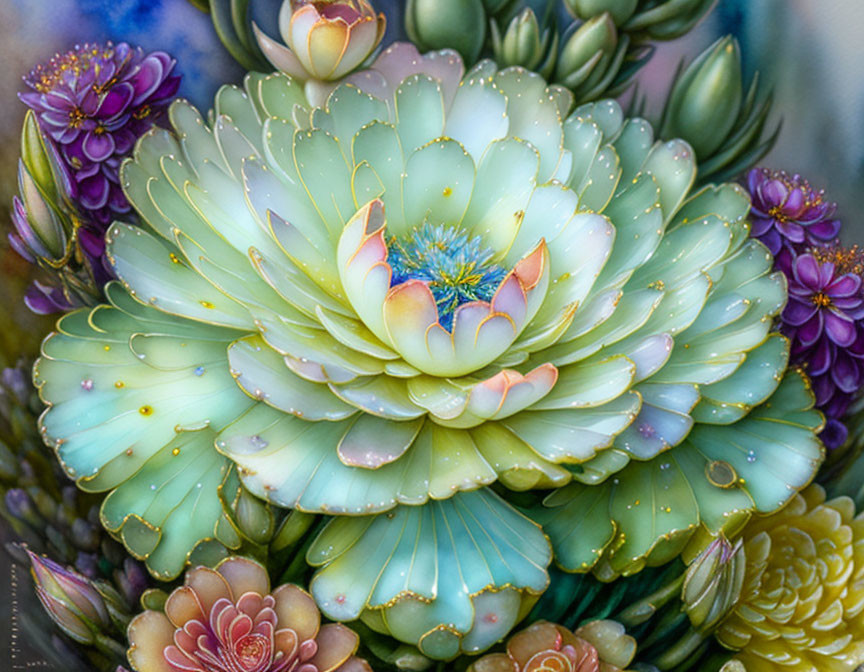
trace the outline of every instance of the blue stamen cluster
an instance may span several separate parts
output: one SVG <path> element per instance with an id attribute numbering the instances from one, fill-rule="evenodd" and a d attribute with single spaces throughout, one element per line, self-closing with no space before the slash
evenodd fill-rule
<path id="1" fill-rule="evenodd" d="M 391 287 L 415 279 L 427 282 L 438 307 L 440 325 L 451 331 L 455 310 L 462 304 L 475 300 L 489 301 L 508 272 L 492 261 L 493 252 L 484 245 L 480 237 L 470 237 L 467 232 L 448 226 L 425 223 L 420 227 L 414 229 L 407 239 L 390 238 L 388 262 L 392 269 Z"/>

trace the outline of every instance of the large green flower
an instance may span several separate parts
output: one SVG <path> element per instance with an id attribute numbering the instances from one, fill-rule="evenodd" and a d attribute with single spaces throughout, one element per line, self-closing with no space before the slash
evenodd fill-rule
<path id="1" fill-rule="evenodd" d="M 319 569 L 311 590 L 327 616 L 341 620 L 359 618 L 439 658 L 485 649 L 506 634 L 548 583 L 549 543 L 540 527 L 486 488 L 496 481 L 512 490 L 557 489 L 542 507 L 524 511 L 544 526 L 560 565 L 611 577 L 676 554 L 699 527 L 726 530 L 751 512 L 776 510 L 809 481 L 822 458 L 811 394 L 797 372 L 782 381 L 789 348 L 784 338 L 768 333 L 787 293 L 763 245 L 748 238 L 748 198 L 733 184 L 690 193 L 696 170 L 690 148 L 681 141 L 655 143 L 650 126 L 609 100 L 570 111 L 570 94 L 525 71 L 482 62 L 464 77 L 460 58 L 449 51 L 420 56 L 410 45 L 396 45 L 317 105 L 286 75 L 249 75 L 245 90 L 222 88 L 208 125 L 185 101 L 171 107 L 172 131 L 153 130 L 122 170 L 125 191 L 152 231 L 116 223 L 109 233 L 109 256 L 121 283 L 108 288 L 111 306 L 69 316 L 46 342 L 35 376 L 49 407 L 42 426 L 69 471 L 90 489 L 115 489 L 106 502 L 112 527 L 132 546 L 139 527 L 152 532 L 136 552 L 166 574 L 178 573 L 194 545 L 224 526 L 213 485 L 233 461 L 246 488 L 280 506 L 335 515 L 308 555 Z"/>

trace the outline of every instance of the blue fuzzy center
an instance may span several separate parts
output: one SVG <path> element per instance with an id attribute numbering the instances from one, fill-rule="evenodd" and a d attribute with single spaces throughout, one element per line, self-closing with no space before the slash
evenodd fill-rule
<path id="1" fill-rule="evenodd" d="M 393 271 L 391 287 L 415 279 L 427 282 L 437 304 L 440 324 L 447 330 L 451 330 L 455 310 L 462 304 L 477 300 L 490 301 L 507 273 L 504 269 L 492 262 L 493 252 L 485 246 L 479 237 L 469 237 L 468 233 L 452 227 L 424 223 L 420 228 L 416 229 L 405 239 L 390 238 L 388 261 Z"/>

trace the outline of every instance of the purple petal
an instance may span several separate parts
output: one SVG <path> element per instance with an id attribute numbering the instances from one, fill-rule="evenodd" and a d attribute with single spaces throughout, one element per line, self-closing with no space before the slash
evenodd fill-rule
<path id="1" fill-rule="evenodd" d="M 836 387 L 830 375 L 824 375 L 813 378 L 812 382 L 814 394 L 816 398 L 816 406 L 823 407 L 829 403 L 836 393 Z"/>
<path id="2" fill-rule="evenodd" d="M 809 362 L 808 373 L 812 376 L 817 376 L 823 374 L 828 370 L 832 363 L 834 358 L 834 347 L 830 340 L 822 337 L 819 341 L 810 358 Z"/>
<path id="3" fill-rule="evenodd" d="M 818 308 L 815 304 L 810 301 L 803 301 L 794 296 L 790 296 L 788 303 L 782 314 L 783 321 L 794 326 L 800 326 L 811 319 Z"/>
<path id="4" fill-rule="evenodd" d="M 836 344 L 841 347 L 847 347 L 855 343 L 856 335 L 855 323 L 845 315 L 834 310 L 819 311 L 824 314 L 824 325 L 825 331 L 829 338 Z"/>
<path id="5" fill-rule="evenodd" d="M 819 436 L 828 450 L 832 451 L 842 446 L 846 441 L 848 437 L 848 430 L 846 426 L 838 420 L 832 418 L 828 420 L 825 427 Z"/>
<path id="6" fill-rule="evenodd" d="M 784 214 L 791 219 L 796 219 L 802 214 L 806 201 L 806 197 L 804 191 L 800 188 L 796 188 L 791 191 L 782 209 Z"/>
<path id="7" fill-rule="evenodd" d="M 85 209 L 92 210 L 98 210 L 106 205 L 108 198 L 110 189 L 110 185 L 107 179 L 100 173 L 83 181 L 79 184 L 80 190 L 79 199 L 81 204 Z"/>
<path id="8" fill-rule="evenodd" d="M 823 220 L 807 226 L 807 235 L 819 241 L 829 242 L 836 238 L 839 234 L 842 226 L 841 221 L 836 219 L 830 220 Z"/>
<path id="9" fill-rule="evenodd" d="M 800 243 L 804 241 L 805 237 L 805 231 L 802 226 L 794 222 L 777 220 L 774 224 L 780 233 L 794 243 Z"/>
<path id="10" fill-rule="evenodd" d="M 831 371 L 831 376 L 834 382 L 841 391 L 851 394 L 857 392 L 860 387 L 861 379 L 860 370 L 854 361 L 841 351 L 836 358 L 834 366 Z"/>
<path id="11" fill-rule="evenodd" d="M 125 111 L 134 96 L 135 91 L 132 85 L 128 83 L 122 83 L 112 88 L 103 98 L 95 114 L 99 119 L 112 119 L 117 115 Z"/>
<path id="12" fill-rule="evenodd" d="M 164 61 L 155 54 L 151 54 L 141 63 L 138 70 L 128 81 L 133 88 L 134 94 L 134 100 L 133 104 L 137 106 L 150 97 L 155 90 L 159 87 L 164 80 L 165 72 L 165 66 Z"/>
<path id="13" fill-rule="evenodd" d="M 822 287 L 820 275 L 820 266 L 814 257 L 809 254 L 805 254 L 798 257 L 793 267 L 793 272 L 795 280 L 800 284 L 816 292 L 820 291 Z"/>
<path id="14" fill-rule="evenodd" d="M 815 315 L 806 323 L 798 328 L 796 334 L 797 338 L 802 345 L 807 346 L 814 344 L 821 335 L 823 330 L 823 312 L 831 312 L 829 311 L 817 311 Z"/>
<path id="15" fill-rule="evenodd" d="M 826 287 L 825 292 L 832 297 L 849 297 L 860 292 L 862 284 L 862 279 L 858 276 L 850 273 L 843 276 L 833 282 Z"/>
<path id="16" fill-rule="evenodd" d="M 86 134 L 84 138 L 82 149 L 86 157 L 92 161 L 98 162 L 103 161 L 109 157 L 114 151 L 116 147 L 113 137 L 110 133 L 106 132 L 98 133 L 94 131 Z"/>
<path id="17" fill-rule="evenodd" d="M 765 201 L 771 203 L 776 206 L 781 206 L 785 201 L 788 196 L 789 192 L 787 188 L 782 181 L 775 179 L 771 179 L 761 185 L 759 189 L 759 193 Z"/>
<path id="18" fill-rule="evenodd" d="M 758 237 L 765 235 L 772 228 L 774 223 L 773 219 L 764 217 L 753 217 L 751 221 L 751 236 Z"/>
<path id="19" fill-rule="evenodd" d="M 776 256 L 780 252 L 783 242 L 781 237 L 777 230 L 772 227 L 766 234 L 758 237 L 758 238 L 768 249 L 772 256 Z"/>

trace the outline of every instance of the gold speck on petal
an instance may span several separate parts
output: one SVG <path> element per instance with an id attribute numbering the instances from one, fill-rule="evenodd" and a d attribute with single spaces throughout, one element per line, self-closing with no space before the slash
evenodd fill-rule
<path id="1" fill-rule="evenodd" d="M 124 381 L 120 380 L 117 380 L 114 384 L 115 388 L 120 389 L 121 389 L 126 386 L 125 385 Z"/>
<path id="2" fill-rule="evenodd" d="M 172 451 L 172 455 L 177 456 L 180 454 L 180 449 L 178 448 L 174 448 Z"/>
<path id="3" fill-rule="evenodd" d="M 139 413 L 144 416 L 149 416 L 153 414 L 153 409 L 150 405 L 144 405 L 139 408 Z"/>
<path id="4" fill-rule="evenodd" d="M 213 309 L 215 308 L 214 304 L 210 302 L 205 300 L 201 300 L 200 303 L 205 309 Z"/>

